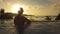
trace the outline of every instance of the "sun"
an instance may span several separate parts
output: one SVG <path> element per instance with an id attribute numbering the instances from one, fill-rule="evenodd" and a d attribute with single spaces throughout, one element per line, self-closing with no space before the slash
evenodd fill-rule
<path id="1" fill-rule="evenodd" d="M 26 5 L 16 4 L 12 4 L 10 8 L 10 11 L 13 13 L 18 13 L 18 9 L 19 11 L 21 7 L 24 9 L 24 13 L 22 14 L 27 14 L 27 10 L 26 12 L 27 8 L 27 6 Z"/>
<path id="2" fill-rule="evenodd" d="M 17 12 L 21 6 L 19 5 L 21 4 L 14 4 L 14 6 L 13 4 L 11 8 L 12 12 L 13 13 L 17 13 Z"/>

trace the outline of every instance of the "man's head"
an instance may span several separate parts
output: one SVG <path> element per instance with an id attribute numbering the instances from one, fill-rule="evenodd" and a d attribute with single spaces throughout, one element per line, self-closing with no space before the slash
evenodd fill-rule
<path id="1" fill-rule="evenodd" d="M 23 8 L 19 8 L 21 9 L 18 11 L 18 14 L 23 14 L 24 10 L 23 12 Z"/>

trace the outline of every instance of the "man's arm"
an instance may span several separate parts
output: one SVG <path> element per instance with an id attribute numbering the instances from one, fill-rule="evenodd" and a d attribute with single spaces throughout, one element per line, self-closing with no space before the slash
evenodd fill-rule
<path id="1" fill-rule="evenodd" d="M 31 25 L 31 21 L 28 19 L 24 17 L 25 21 L 25 28 L 26 28 Z"/>

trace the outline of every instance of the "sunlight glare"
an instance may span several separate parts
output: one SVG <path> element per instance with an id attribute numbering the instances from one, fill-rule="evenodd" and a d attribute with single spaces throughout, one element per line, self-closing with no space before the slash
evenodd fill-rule
<path id="1" fill-rule="evenodd" d="M 18 4 L 14 4 L 16 5 L 12 5 L 12 9 L 11 9 L 13 13 L 17 13 L 17 12 L 21 6 Z"/>
<path id="2" fill-rule="evenodd" d="M 27 11 L 27 6 L 18 4 L 14 4 L 11 6 L 11 10 L 9 10 L 13 13 L 18 13 L 18 10 L 22 7 L 24 11 L 23 15 L 24 14 L 28 14 L 27 13 L 26 9 Z"/>

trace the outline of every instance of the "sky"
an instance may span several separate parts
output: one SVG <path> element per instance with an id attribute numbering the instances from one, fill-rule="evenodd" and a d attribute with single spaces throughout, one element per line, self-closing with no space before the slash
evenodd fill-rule
<path id="1" fill-rule="evenodd" d="M 4 8 L 5 10 L 5 12 L 15 12 L 11 10 L 12 7 L 10 6 L 14 5 L 19 4 L 24 8 L 24 12 L 25 14 L 34 15 L 41 15 L 39 16 L 46 15 L 58 15 L 60 12 L 60 0 L 0 0 L 0 8 Z"/>

